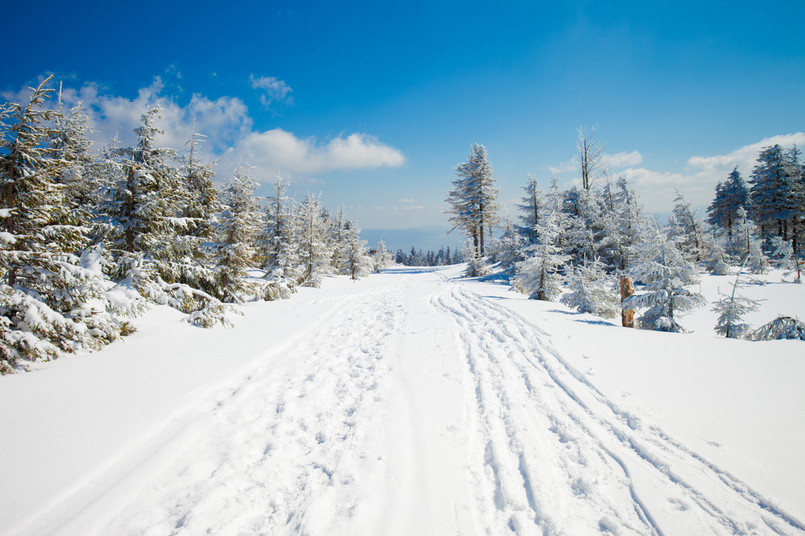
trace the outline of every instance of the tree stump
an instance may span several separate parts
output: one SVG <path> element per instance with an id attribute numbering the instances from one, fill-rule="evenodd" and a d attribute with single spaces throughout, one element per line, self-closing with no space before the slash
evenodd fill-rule
<path id="1" fill-rule="evenodd" d="M 634 294 L 634 288 L 631 279 L 626 276 L 620 276 L 620 284 L 621 302 L 622 302 Z M 621 318 L 622 316 L 622 326 L 633 328 L 634 326 L 634 319 L 635 311 L 632 309 L 622 309 Z"/>

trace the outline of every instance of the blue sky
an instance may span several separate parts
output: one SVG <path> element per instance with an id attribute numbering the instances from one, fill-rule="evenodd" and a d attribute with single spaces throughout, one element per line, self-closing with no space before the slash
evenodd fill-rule
<path id="1" fill-rule="evenodd" d="M 465 159 L 473 142 L 486 144 L 504 203 L 509 207 L 532 172 L 546 188 L 553 173 L 568 187 L 577 176 L 573 165 L 577 127 L 598 125 L 598 139 L 606 145 L 611 176 L 627 175 L 651 212 L 670 211 L 676 187 L 700 207 L 708 204 L 716 183 L 736 164 L 747 176 L 759 146 L 772 142 L 805 144 L 805 3 L 798 0 L 760 6 L 742 2 L 352 2 L 142 2 L 138 4 L 39 2 L 4 7 L 6 21 L 35 21 L 30 30 L 0 33 L 4 59 L 0 88 L 7 100 L 48 72 L 64 81 L 66 101 L 83 100 L 92 113 L 99 144 L 118 132 L 124 141 L 147 103 L 157 102 L 165 108 L 166 142 L 181 147 L 195 116 L 207 139 L 208 157 L 223 157 L 217 170 L 224 181 L 238 162 L 255 166 L 253 176 L 268 185 L 278 169 L 291 180 L 300 197 L 306 191 L 321 192 L 327 205 L 342 205 L 364 228 L 448 227 L 442 212 L 455 165 Z"/>

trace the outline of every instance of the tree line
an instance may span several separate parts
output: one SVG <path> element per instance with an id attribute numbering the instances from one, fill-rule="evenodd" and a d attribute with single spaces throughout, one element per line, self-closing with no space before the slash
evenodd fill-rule
<path id="1" fill-rule="evenodd" d="M 342 210 L 330 215 L 318 196 L 309 194 L 300 203 L 287 196 L 287 184 L 279 175 L 274 182 L 274 195 L 260 201 L 253 195 L 257 184 L 247 168 L 239 167 L 221 190 L 215 187 L 213 164 L 198 157 L 204 136 L 194 130 L 187 155 L 157 144 L 159 108 L 146 109 L 136 130 L 136 145 L 122 148 L 116 141 L 96 153 L 91 150 L 87 117 L 80 105 L 67 110 L 47 104 L 55 90 L 47 87 L 50 78 L 35 88 L 27 104 L 7 102 L 0 109 L 0 374 L 23 369 L 33 361 L 53 359 L 65 352 L 94 349 L 132 331 L 128 320 L 151 304 L 167 304 L 187 313 L 188 322 L 204 327 L 230 323 L 234 304 L 257 299 L 272 300 L 289 296 L 297 286 L 318 286 L 326 274 L 347 274 L 356 279 L 392 261 L 388 252 L 370 258 L 355 223 L 345 217 Z"/>
<path id="2" fill-rule="evenodd" d="M 537 300 L 560 300 L 580 311 L 611 317 L 628 310 L 641 310 L 638 327 L 667 331 L 682 331 L 676 313 L 704 304 L 703 297 L 689 288 L 702 268 L 721 275 L 743 270 L 762 274 L 773 264 L 784 268 L 800 282 L 805 234 L 805 168 L 798 148 L 767 147 L 762 150 L 747 183 L 735 168 L 718 186 L 704 221 L 679 191 L 668 223 L 661 226 L 648 215 L 626 179 L 621 176 L 612 182 L 601 163 L 602 146 L 595 140 L 594 133 L 580 129 L 577 147 L 581 186 L 561 191 L 555 178 L 545 192 L 534 177 L 527 178 L 517 220 L 500 222 L 498 192 L 485 147 L 474 143 L 467 160 L 455 167 L 456 177 L 446 199 L 451 220 L 467 237 L 468 276 L 482 276 L 490 263 L 499 263 L 510 276 L 513 287 Z M 747 327 L 739 317 L 756 306 L 734 292 L 716 304 L 719 314 L 718 332 L 734 338 L 745 334 Z M 622 275 L 636 283 L 636 293 L 622 300 L 617 288 Z M 490 242 L 492 223 L 502 225 L 502 236 Z"/>

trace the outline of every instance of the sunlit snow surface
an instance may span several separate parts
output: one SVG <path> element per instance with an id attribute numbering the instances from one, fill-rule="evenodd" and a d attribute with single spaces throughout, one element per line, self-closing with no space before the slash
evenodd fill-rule
<path id="1" fill-rule="evenodd" d="M 341 278 L 328 279 L 321 290 L 303 289 L 288 301 L 248 304 L 232 329 L 205 330 L 188 326 L 174 310 L 158 307 L 137 321 L 138 333 L 98 353 L 61 359 L 30 373 L 0 378 L 0 457 L 0 534 L 218 534 L 404 535 L 489 534 L 805 534 L 805 395 L 805 343 L 796 341 L 756 343 L 720 339 L 712 330 L 716 315 L 705 307 L 680 319 L 692 334 L 679 335 L 623 329 L 592 316 L 577 314 L 558 304 L 527 300 L 496 281 L 463 280 L 456 267 L 436 270 L 397 269 L 356 282 Z M 805 285 L 782 284 L 774 273 L 766 285 L 741 289 L 751 297 L 769 298 L 748 320 L 755 328 L 782 313 L 805 316 Z M 732 277 L 705 277 L 700 290 L 712 300 L 731 285 Z"/>

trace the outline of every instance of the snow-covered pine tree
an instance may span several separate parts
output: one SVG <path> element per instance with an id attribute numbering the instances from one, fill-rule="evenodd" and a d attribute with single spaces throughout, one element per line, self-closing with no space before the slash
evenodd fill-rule
<path id="1" fill-rule="evenodd" d="M 172 245 L 172 264 L 173 280 L 207 292 L 213 292 L 216 286 L 215 275 L 212 265 L 215 253 L 212 246 L 216 216 L 222 209 L 213 181 L 215 174 L 210 163 L 203 162 L 199 154 L 200 146 L 205 136 L 196 131 L 194 119 L 192 135 L 188 143 L 189 153 L 178 172 L 177 183 L 177 197 L 178 213 L 180 225 L 175 228 L 176 236 Z"/>
<path id="2" fill-rule="evenodd" d="M 743 322 L 743 318 L 746 313 L 756 310 L 759 306 L 759 302 L 742 296 L 736 295 L 743 266 L 741 266 L 734 282 L 730 296 L 722 295 L 722 299 L 715 302 L 712 310 L 719 314 L 715 330 L 719 335 L 723 335 L 728 338 L 743 338 L 748 332 L 748 325 Z"/>
<path id="3" fill-rule="evenodd" d="M 779 144 L 765 148 L 760 154 L 750 180 L 751 186 L 750 190 L 751 202 L 750 215 L 761 230 L 761 237 L 767 241 L 773 236 L 779 236 L 788 241 L 796 227 L 795 222 L 801 211 L 799 196 L 802 180 L 796 165 L 791 165 L 792 155 L 786 156 Z M 798 152 L 794 150 L 793 162 L 798 161 Z"/>
<path id="4" fill-rule="evenodd" d="M 96 191 L 98 185 L 93 182 L 86 172 L 93 159 L 90 150 L 92 145 L 89 136 L 89 119 L 80 103 L 72 107 L 66 113 L 62 114 L 61 94 L 59 96 L 58 112 L 54 118 L 52 135 L 49 142 L 53 158 L 63 161 L 64 167 L 57 178 L 58 182 L 66 186 L 64 195 L 73 206 L 80 210 L 85 210 L 96 205 Z"/>
<path id="5" fill-rule="evenodd" d="M 278 172 L 274 183 L 275 193 L 273 197 L 269 198 L 266 208 L 265 223 L 262 242 L 262 266 L 266 271 L 266 284 L 263 294 L 264 299 L 270 300 L 289 297 L 295 286 L 301 281 L 301 269 L 298 251 L 299 246 L 297 236 L 298 232 L 294 202 L 287 194 L 288 184 Z"/>
<path id="6" fill-rule="evenodd" d="M 605 238 L 602 244 L 602 248 L 607 254 L 611 266 L 621 273 L 628 271 L 635 259 L 638 245 L 644 240 L 647 233 L 648 223 L 643 213 L 643 209 L 636 193 L 629 187 L 627 179 L 619 177 L 616 190 L 611 197 L 611 212 L 608 217 L 604 217 L 604 227 L 602 233 Z"/>
<path id="7" fill-rule="evenodd" d="M 516 263 L 526 259 L 523 250 L 529 244 L 527 238 L 516 229 L 509 219 L 504 219 L 503 231 L 499 239 L 494 240 L 492 250 L 492 262 L 498 263 L 501 270 L 505 273 L 510 274 L 514 274 Z"/>
<path id="8" fill-rule="evenodd" d="M 30 362 L 55 358 L 62 352 L 97 346 L 116 338 L 119 332 L 118 324 L 106 311 L 105 286 L 99 272 L 81 265 L 80 252 L 87 244 L 85 227 L 79 212 L 65 194 L 66 185 L 59 181 L 70 162 L 67 158 L 56 158 L 50 143 L 57 134 L 52 122 L 58 114 L 43 107 L 52 90 L 45 87 L 49 77 L 34 90 L 27 105 L 7 103 L 0 107 L 0 373 L 12 372 Z"/>
<path id="9" fill-rule="evenodd" d="M 801 270 L 793 249 L 792 240 L 784 240 L 779 236 L 773 238 L 771 242 L 772 256 L 777 267 L 783 269 L 786 275 L 795 275 L 797 284 L 801 282 Z"/>
<path id="10" fill-rule="evenodd" d="M 704 303 L 703 296 L 684 287 L 696 282 L 698 278 L 695 268 L 656 227 L 652 225 L 650 236 L 640 244 L 637 263 L 630 269 L 630 274 L 635 282 L 642 285 L 641 292 L 626 299 L 622 304 L 623 309 L 646 309 L 638 320 L 638 326 L 644 329 L 675 332 L 684 331 L 675 318 L 677 312 L 691 309 Z"/>
<path id="11" fill-rule="evenodd" d="M 618 292 L 615 288 L 616 280 L 607 274 L 602 263 L 595 260 L 574 267 L 567 279 L 568 292 L 562 295 L 561 302 L 573 308 L 582 313 L 589 313 L 608 318 L 614 318 L 620 314 L 620 300 Z"/>
<path id="12" fill-rule="evenodd" d="M 163 132 L 154 125 L 161 111 L 155 107 L 147 110 L 141 119 L 141 125 L 134 130 L 138 140 L 136 147 L 118 148 L 113 151 L 114 167 L 108 165 L 107 171 L 116 171 L 107 200 L 102 207 L 103 214 L 112 226 L 106 237 L 107 250 L 112 254 L 114 261 L 112 276 L 117 280 L 129 279 L 142 292 L 151 298 L 158 299 L 162 292 L 158 277 L 170 283 L 179 279 L 173 267 L 173 239 L 177 233 L 177 228 L 186 225 L 186 220 L 179 217 L 179 201 L 176 170 L 167 161 L 177 153 L 174 149 L 155 147 L 155 137 Z"/>
<path id="13" fill-rule="evenodd" d="M 544 194 L 539 188 L 537 179 L 533 175 L 529 174 L 527 184 L 522 187 L 525 193 L 517 207 L 520 211 L 519 217 L 521 224 L 517 231 L 526 238 L 526 246 L 537 242 L 536 227 L 541 213 L 544 208 Z"/>
<path id="14" fill-rule="evenodd" d="M 394 258 L 386 248 L 384 241 L 381 239 L 378 243 L 376 250 L 373 256 L 374 272 L 379 273 L 390 266 L 394 263 Z"/>
<path id="15" fill-rule="evenodd" d="M 534 299 L 546 301 L 552 301 L 559 295 L 561 278 L 560 268 L 569 260 L 569 256 L 565 254 L 559 244 L 560 227 L 556 222 L 562 217 L 555 202 L 540 218 L 537 228 L 539 238 L 537 242 L 525 248 L 526 259 L 516 264 L 516 273 L 513 284 L 514 288 Z"/>
<path id="16" fill-rule="evenodd" d="M 224 303 L 241 303 L 252 298 L 255 291 L 254 285 L 248 281 L 248 269 L 256 264 L 257 250 L 255 246 L 255 238 L 259 228 L 259 220 L 256 203 L 253 193 L 257 185 L 251 178 L 246 170 L 239 166 L 225 188 L 223 194 L 224 211 L 220 214 L 217 232 L 216 288 L 215 295 Z"/>
<path id="17" fill-rule="evenodd" d="M 749 190 L 736 166 L 729 175 L 727 179 L 717 185 L 715 197 L 708 209 L 708 217 L 707 222 L 711 225 L 726 232 L 728 241 L 732 241 L 733 230 L 738 220 L 738 209 L 742 207 L 744 211 L 749 205 Z"/>
<path id="18" fill-rule="evenodd" d="M 703 226 L 695 212 L 681 193 L 677 189 L 674 208 L 668 223 L 668 236 L 678 250 L 691 262 L 699 262 L 708 257 L 708 252 L 706 251 Z"/>
<path id="19" fill-rule="evenodd" d="M 302 270 L 300 281 L 303 286 L 319 287 L 324 276 L 332 272 L 332 260 L 333 252 L 329 242 L 329 229 L 328 222 L 323 216 L 324 211 L 318 196 L 313 196 L 308 193 L 303 202 L 298 208 L 299 240 L 299 259 Z"/>
<path id="20" fill-rule="evenodd" d="M 486 253 L 485 244 L 485 237 L 490 234 L 492 226 L 497 222 L 499 207 L 497 200 L 498 190 L 495 186 L 496 181 L 484 146 L 476 143 L 472 145 L 467 161 L 457 165 L 455 169 L 457 177 L 453 182 L 454 188 L 448 194 L 447 201 L 450 207 L 447 212 L 451 215 L 449 219 L 454 225 L 454 229 L 459 227 L 472 242 L 477 256 L 483 257 Z"/>
<path id="21" fill-rule="evenodd" d="M 729 275 L 729 258 L 721 244 L 721 241 L 716 238 L 710 237 L 705 239 L 706 247 L 709 256 L 706 260 L 707 269 L 714 275 Z"/>
<path id="22" fill-rule="evenodd" d="M 356 280 L 367 275 L 373 271 L 374 264 L 365 247 L 366 242 L 360 239 L 360 231 L 354 222 L 345 219 L 342 235 L 342 246 L 340 252 L 341 273 L 350 275 L 351 279 Z"/>

